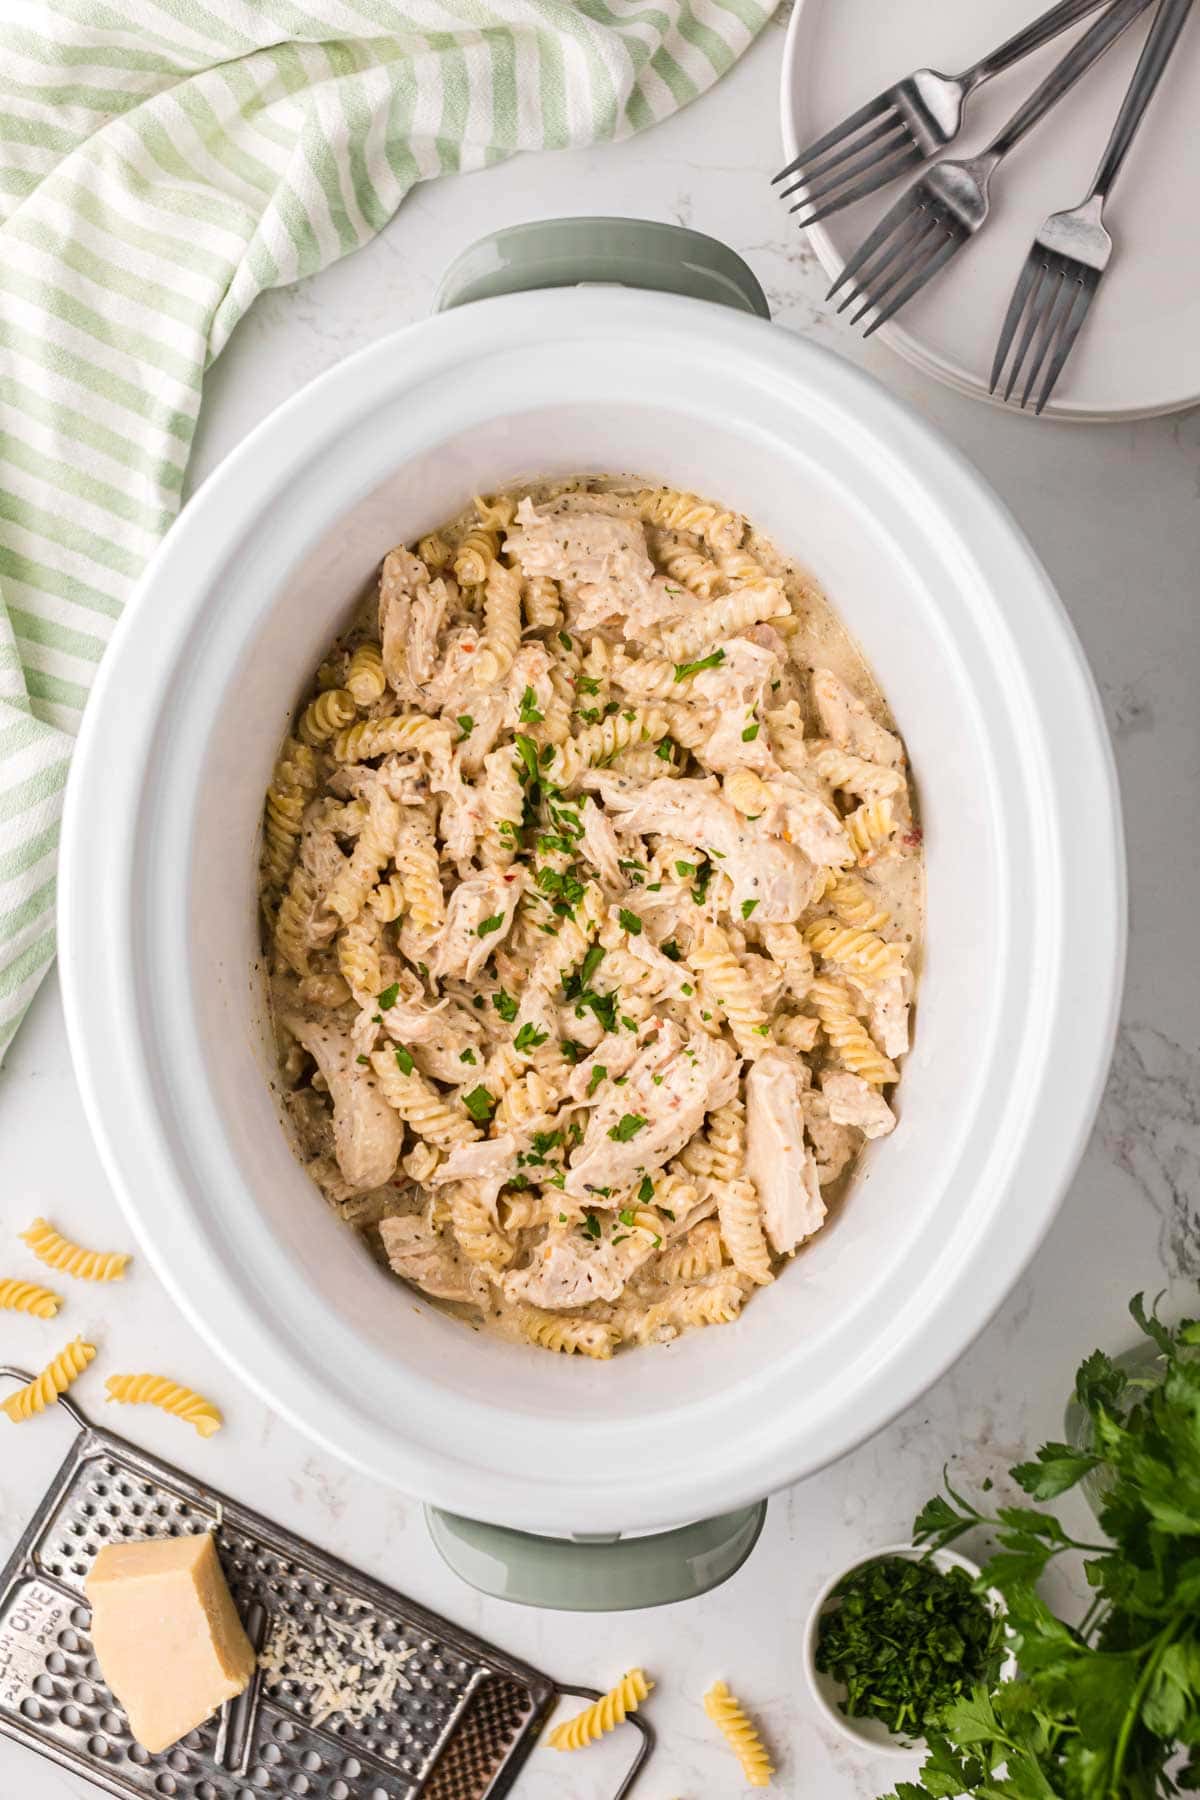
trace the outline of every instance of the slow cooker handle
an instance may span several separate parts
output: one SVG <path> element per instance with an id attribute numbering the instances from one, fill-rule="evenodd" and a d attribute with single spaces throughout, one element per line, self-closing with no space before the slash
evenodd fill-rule
<path id="1" fill-rule="evenodd" d="M 648 1536 L 633 1538 L 545 1537 L 474 1520 L 428 1506 L 425 1515 L 435 1546 L 452 1571 L 483 1593 L 521 1605 L 586 1612 L 607 1612 L 645 1608 L 696 1598 L 727 1581 L 749 1557 L 762 1530 L 767 1504 L 765 1500 L 725 1515 Z"/>
<path id="2" fill-rule="evenodd" d="M 760 284 L 743 259 L 716 239 L 683 227 L 653 221 L 612 217 L 573 217 L 531 222 L 492 233 L 461 253 L 444 276 L 434 304 L 438 312 L 476 301 L 533 289 L 590 284 L 612 284 L 673 293 L 724 305 L 770 320 L 770 309 Z"/>

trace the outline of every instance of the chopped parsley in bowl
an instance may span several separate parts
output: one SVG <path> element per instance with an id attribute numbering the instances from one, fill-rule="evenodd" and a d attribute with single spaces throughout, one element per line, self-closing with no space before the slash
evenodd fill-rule
<path id="1" fill-rule="evenodd" d="M 810 1615 L 805 1644 L 810 1686 L 821 1709 L 850 1739 L 875 1749 L 908 1752 L 953 1701 L 968 1694 L 978 1681 L 992 1683 L 1000 1674 L 1006 1659 L 1002 1605 L 997 1594 L 980 1595 L 973 1587 L 979 1568 L 955 1552 L 902 1545 L 882 1549 L 834 1579 L 819 1594 Z"/>

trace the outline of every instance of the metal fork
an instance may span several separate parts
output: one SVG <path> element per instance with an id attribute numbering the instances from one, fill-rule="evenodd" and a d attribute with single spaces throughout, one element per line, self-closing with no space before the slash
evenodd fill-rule
<path id="1" fill-rule="evenodd" d="M 804 188 L 804 197 L 788 210 L 794 214 L 811 205 L 814 209 L 796 223 L 802 228 L 854 202 L 946 148 L 961 129 L 965 101 L 979 86 L 1036 50 L 1108 0 L 1060 0 L 1036 20 L 958 76 L 948 76 L 928 68 L 918 69 L 874 98 L 804 150 L 773 178 L 773 186 L 793 175 L 798 178 L 780 192 L 783 199 Z"/>
<path id="2" fill-rule="evenodd" d="M 916 294 L 982 226 L 989 212 L 989 180 L 1001 161 L 1149 4 L 1151 0 L 1119 0 L 1092 25 L 982 152 L 968 160 L 944 159 L 934 164 L 894 205 L 851 258 L 829 290 L 827 299 L 850 284 L 839 311 L 859 301 L 851 322 L 856 323 L 873 307 L 877 314 L 864 336 L 870 336 Z"/>
<path id="3" fill-rule="evenodd" d="M 1026 317 L 1003 397 L 1009 400 L 1028 353 L 1034 351 L 1020 405 L 1025 408 L 1046 358 L 1053 352 L 1035 411 L 1041 414 L 1062 372 L 1113 252 L 1113 241 L 1103 223 L 1104 208 L 1114 182 L 1168 62 L 1192 4 L 1192 0 L 1162 0 L 1088 195 L 1076 209 L 1052 214 L 1038 232 L 1017 282 L 999 339 L 989 389 L 994 393 L 1022 316 Z"/>

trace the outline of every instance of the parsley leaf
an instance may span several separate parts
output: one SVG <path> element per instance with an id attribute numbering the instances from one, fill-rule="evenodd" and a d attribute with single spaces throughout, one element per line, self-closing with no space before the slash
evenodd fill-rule
<path id="1" fill-rule="evenodd" d="M 412 1074 L 414 1069 L 414 1060 L 406 1047 L 396 1045 L 395 1052 L 395 1060 L 402 1073 L 406 1075 Z"/>
<path id="2" fill-rule="evenodd" d="M 599 1220 L 595 1214 L 589 1211 L 585 1216 L 581 1228 L 587 1236 L 595 1240 L 599 1239 L 601 1235 L 601 1228 Z"/>
<path id="3" fill-rule="evenodd" d="M 654 1183 L 649 1175 L 643 1177 L 639 1187 L 637 1196 L 639 1201 L 644 1204 L 652 1202 L 654 1191 Z"/>
<path id="4" fill-rule="evenodd" d="M 609 1129 L 608 1134 L 609 1138 L 618 1142 L 628 1142 L 645 1127 L 648 1121 L 644 1116 L 636 1114 L 623 1114 L 617 1125 Z"/>
<path id="5" fill-rule="evenodd" d="M 672 939 L 664 942 L 660 947 L 663 953 L 670 961 L 677 962 L 681 961 L 682 953 L 676 940 Z"/>
<path id="6" fill-rule="evenodd" d="M 474 1049 L 468 1048 L 460 1052 L 459 1060 L 464 1063 L 470 1065 L 474 1065 L 477 1060 Z"/>
<path id="7" fill-rule="evenodd" d="M 760 728 L 757 722 L 743 729 L 741 736 L 742 741 L 748 743 L 753 741 L 758 737 Z"/>
<path id="8" fill-rule="evenodd" d="M 518 1002 L 501 989 L 492 995 L 492 1006 L 506 1023 L 511 1023 L 515 1021 L 518 1009 Z"/>
<path id="9" fill-rule="evenodd" d="M 460 743 L 468 738 L 473 731 L 475 722 L 472 716 L 468 714 L 458 715 L 456 720 L 461 732 Z"/>
<path id="10" fill-rule="evenodd" d="M 476 928 L 477 935 L 481 938 L 498 930 L 504 924 L 504 914 L 490 916 L 482 921 Z"/>
<path id="11" fill-rule="evenodd" d="M 496 1098 L 486 1086 L 479 1085 L 463 1097 L 464 1104 L 472 1118 L 478 1123 L 485 1124 L 489 1122 L 498 1103 Z"/>
<path id="12" fill-rule="evenodd" d="M 590 1073 L 588 1086 L 586 1092 L 588 1099 L 592 1096 L 603 1080 L 607 1078 L 608 1071 L 605 1065 L 595 1065 Z"/>
<path id="13" fill-rule="evenodd" d="M 399 982 L 393 982 L 376 996 L 378 1003 L 383 1010 L 388 1010 L 395 1004 L 399 994 Z"/>
<path id="14" fill-rule="evenodd" d="M 546 1042 L 549 1034 L 543 1031 L 539 1032 L 533 1022 L 527 1021 L 521 1025 L 514 1039 L 514 1048 L 520 1053 L 529 1052 Z"/>
<path id="15" fill-rule="evenodd" d="M 741 904 L 741 915 L 744 920 L 748 920 L 760 902 L 756 899 L 743 901 Z"/>
<path id="16" fill-rule="evenodd" d="M 643 923 L 639 915 L 621 906 L 618 911 L 619 922 L 624 929 L 632 935 L 641 935 L 643 928 Z"/>
<path id="17" fill-rule="evenodd" d="M 532 686 L 526 686 L 522 695 L 519 707 L 519 719 L 521 723 L 536 724 L 543 722 L 545 716 L 538 708 L 536 695 Z"/>
<path id="18" fill-rule="evenodd" d="M 674 679 L 678 683 L 699 672 L 718 667 L 725 661 L 725 653 L 723 649 L 719 649 L 704 658 L 694 661 L 675 665 Z"/>

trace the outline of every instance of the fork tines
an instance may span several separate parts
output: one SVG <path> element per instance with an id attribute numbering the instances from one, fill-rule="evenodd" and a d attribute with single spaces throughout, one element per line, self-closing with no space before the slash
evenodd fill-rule
<path id="1" fill-rule="evenodd" d="M 796 176 L 789 186 L 781 189 L 781 198 L 801 191 L 801 197 L 788 211 L 806 214 L 796 222 L 802 228 L 872 192 L 925 160 L 904 113 L 896 106 L 890 90 L 881 93 L 806 148 L 772 179 L 774 184 Z"/>
<path id="2" fill-rule="evenodd" d="M 848 282 L 849 288 L 838 308 L 839 313 L 858 302 L 850 321 L 854 325 L 873 307 L 877 315 L 863 336 L 869 336 L 890 318 L 943 266 L 968 236 L 961 223 L 950 214 L 923 181 L 918 181 L 889 211 L 846 264 L 826 296 L 831 299 Z"/>
<path id="3" fill-rule="evenodd" d="M 1019 405 L 1025 409 L 1044 365 L 1048 365 L 1035 410 L 1039 415 L 1046 406 L 1072 349 L 1100 281 L 1101 272 L 1035 243 L 1025 262 L 1010 301 L 992 367 L 989 391 L 995 393 L 1019 325 L 1021 333 L 1003 394 L 1005 402 L 1010 399 L 1028 357 L 1028 373 Z"/>

